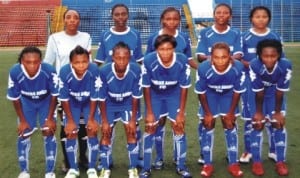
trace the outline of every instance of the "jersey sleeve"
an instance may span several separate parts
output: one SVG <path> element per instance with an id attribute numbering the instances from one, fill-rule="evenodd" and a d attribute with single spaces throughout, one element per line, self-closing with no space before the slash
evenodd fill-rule
<path id="1" fill-rule="evenodd" d="M 281 72 L 282 70 L 282 75 L 280 75 L 280 78 L 277 83 L 276 88 L 276 89 L 284 92 L 289 91 L 290 82 L 292 75 L 292 67 L 291 63 L 288 59 L 284 58 L 282 58 L 280 62 L 281 65 L 282 63 Z"/>
<path id="2" fill-rule="evenodd" d="M 136 62 L 140 62 L 143 61 L 143 57 L 142 46 L 141 37 L 139 32 L 135 33 L 137 34 L 137 45 L 135 51 L 134 49 L 134 53 L 133 55 L 136 60 Z"/>
<path id="3" fill-rule="evenodd" d="M 198 37 L 198 42 L 196 50 L 196 55 L 210 55 L 209 53 L 207 43 L 208 45 L 207 38 L 205 36 L 205 31 L 207 30 L 203 29 L 205 30 L 200 31 L 200 33 Z"/>
<path id="4" fill-rule="evenodd" d="M 67 75 L 64 71 L 66 67 L 62 67 L 62 68 L 59 73 L 59 93 L 58 100 L 63 101 L 68 101 L 70 97 L 69 90 L 69 85 Z"/>
<path id="5" fill-rule="evenodd" d="M 13 70 L 15 68 L 12 68 L 9 73 L 8 80 L 7 98 L 7 99 L 12 100 L 18 100 L 21 96 L 20 87 L 17 80 L 16 75 L 14 75 Z"/>
<path id="6" fill-rule="evenodd" d="M 92 77 L 93 75 L 92 80 L 91 93 L 90 97 L 92 101 L 100 100 L 99 99 L 99 95 L 100 89 L 102 86 L 102 82 L 100 78 L 100 73 L 98 68 L 95 64 L 91 63 L 90 65 L 94 66 L 90 68 L 92 68 L 92 74 L 93 72 Z"/>
<path id="7" fill-rule="evenodd" d="M 182 89 L 183 88 L 189 88 L 191 85 L 191 76 L 190 78 L 191 71 L 190 67 L 188 63 L 188 61 L 186 57 L 187 56 L 182 55 L 178 55 L 178 57 L 182 58 L 182 62 L 183 66 L 180 72 L 183 75 L 180 75 L 179 83 Z"/>
<path id="8" fill-rule="evenodd" d="M 239 31 L 241 30 L 236 30 L 236 35 L 237 33 L 235 40 L 235 42 L 233 44 L 234 48 L 233 51 L 233 55 L 238 54 L 244 55 L 243 54 L 243 49 L 242 42 L 243 44 L 242 40 L 243 41 L 241 32 Z"/>
<path id="9" fill-rule="evenodd" d="M 204 69 L 204 63 L 201 64 L 203 65 L 199 65 L 199 66 L 196 73 L 196 79 L 194 92 L 198 94 L 203 94 L 205 93 L 207 89 L 207 85 Z"/>
<path id="10" fill-rule="evenodd" d="M 246 91 L 245 82 L 246 76 L 244 75 L 246 75 L 244 71 L 243 70 L 243 64 L 236 60 L 234 66 L 235 64 L 235 66 L 237 73 L 236 72 L 237 79 L 235 80 L 234 87 L 234 92 L 238 93 L 242 93 Z"/>
<path id="11" fill-rule="evenodd" d="M 258 62 L 257 64 L 257 59 L 256 59 L 252 61 L 251 62 L 249 67 L 250 71 L 250 75 L 252 90 L 255 92 L 263 91 L 264 89 L 264 87 L 263 80 L 262 80 L 260 75 L 259 74 L 260 66 L 261 66 Z"/>
<path id="12" fill-rule="evenodd" d="M 52 35 L 50 35 L 48 40 L 46 49 L 45 53 L 44 62 L 49 64 L 53 65 L 56 59 L 57 48 L 55 42 L 54 36 Z"/>
<path id="13" fill-rule="evenodd" d="M 94 61 L 100 63 L 104 63 L 105 61 L 106 56 L 105 52 L 104 37 L 104 33 L 101 33 L 100 38 L 100 40 L 98 44 L 98 48 L 96 53 L 96 57 L 95 57 Z"/>
<path id="14" fill-rule="evenodd" d="M 155 51 L 154 44 L 155 37 L 154 39 L 155 35 L 153 34 L 148 38 L 147 43 L 147 45 L 145 53 L 145 55 L 150 53 L 154 51 Z"/>
<path id="15" fill-rule="evenodd" d="M 56 71 L 55 72 L 55 68 L 49 65 L 48 67 L 50 72 L 50 76 L 51 74 L 49 81 L 50 91 L 52 96 L 58 96 L 59 94 L 59 78 Z"/>
<path id="16" fill-rule="evenodd" d="M 185 54 L 188 59 L 189 60 L 193 59 L 192 55 L 191 44 L 191 40 L 189 36 L 184 33 L 184 39 L 186 43 L 186 46 L 183 53 Z"/>
<path id="17" fill-rule="evenodd" d="M 151 84 L 150 77 L 151 74 L 149 72 L 152 70 L 149 70 L 148 61 L 144 61 L 144 62 L 141 67 L 142 77 L 142 87 L 148 88 L 148 86 L 149 88 Z M 152 54 L 149 54 L 145 56 L 145 59 L 150 55 Z"/>
<path id="18" fill-rule="evenodd" d="M 136 98 L 142 98 L 142 90 L 141 71 L 139 66 L 137 66 L 135 71 L 135 75 L 136 75 L 132 91 L 133 91 L 133 97 Z M 138 65 L 137 63 L 136 65 Z"/>
<path id="19" fill-rule="evenodd" d="M 107 97 L 108 92 L 106 91 L 108 91 L 108 87 L 106 79 L 106 76 L 104 70 L 103 70 L 105 66 L 104 65 L 101 69 L 100 67 L 99 75 L 100 73 L 100 77 L 101 87 L 99 91 L 99 100 L 101 101 L 105 101 Z"/>

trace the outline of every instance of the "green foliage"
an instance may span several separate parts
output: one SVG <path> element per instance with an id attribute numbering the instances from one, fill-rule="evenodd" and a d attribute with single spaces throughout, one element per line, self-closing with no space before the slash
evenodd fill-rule
<path id="1" fill-rule="evenodd" d="M 0 167 L 1 177 L 11 178 L 16 177 L 19 173 L 19 168 L 16 155 L 16 115 L 11 102 L 6 99 L 7 80 L 9 68 L 17 61 L 17 55 L 20 50 L 0 50 L 1 59 L 0 76 L 0 102 L 1 110 L 0 115 L 1 121 L 0 128 L 0 132 L 2 136 L 0 140 L 0 148 L 1 152 L 0 157 L 1 162 Z M 293 75 L 291 89 L 287 96 L 288 101 L 287 120 L 286 125 L 288 133 L 287 162 L 290 172 L 289 178 L 298 178 L 300 161 L 299 157 L 300 153 L 300 144 L 299 135 L 300 131 L 299 116 L 299 110 L 300 90 L 300 61 L 298 58 L 300 55 L 299 46 L 291 46 L 285 48 L 287 56 L 293 63 Z M 186 130 L 188 142 L 187 161 L 187 165 L 194 177 L 200 177 L 200 166 L 196 163 L 199 156 L 199 148 L 197 128 L 198 120 L 197 116 L 198 100 L 192 86 L 189 91 L 187 110 L 187 117 Z M 115 143 L 113 152 L 114 158 L 114 166 L 111 177 L 114 178 L 123 178 L 127 177 L 128 159 L 126 148 L 124 128 L 118 123 Z M 213 156 L 215 171 L 213 177 L 224 178 L 231 177 L 227 171 L 226 152 L 223 131 L 219 120 L 217 121 L 215 133 L 214 152 Z M 40 132 L 36 132 L 31 139 L 32 143 L 30 159 L 30 170 L 32 178 L 40 178 L 44 176 L 45 165 L 44 161 L 43 142 Z M 165 145 L 165 159 L 166 164 L 164 169 L 160 171 L 153 171 L 152 177 L 170 178 L 179 177 L 175 172 L 175 167 L 172 162 L 172 136 L 169 123 L 167 123 L 167 129 Z M 263 143 L 263 162 L 266 174 L 262 177 L 278 177 L 274 169 L 276 165 L 267 158 L 267 150 L 268 144 L 266 136 Z M 62 159 L 61 146 L 59 142 L 59 128 L 57 133 L 58 147 L 58 154 L 56 168 L 57 178 L 62 178 L 65 176 L 60 172 Z M 243 138 L 242 134 L 243 128 L 243 121 L 239 119 L 239 146 L 240 144 L 239 155 L 243 150 Z M 244 177 L 249 178 L 254 177 L 251 172 L 251 164 L 246 164 L 241 167 L 244 172 Z M 81 178 L 87 178 L 85 171 L 81 171 Z M 141 125 L 143 131 L 143 122 Z M 192 73 L 194 78 L 195 72 Z"/>

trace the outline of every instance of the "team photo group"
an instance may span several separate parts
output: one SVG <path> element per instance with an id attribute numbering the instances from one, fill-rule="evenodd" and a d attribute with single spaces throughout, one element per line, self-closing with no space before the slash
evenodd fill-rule
<path id="1" fill-rule="evenodd" d="M 232 15 L 232 8 L 227 4 L 215 4 L 213 12 L 214 24 L 202 29 L 198 35 L 198 42 L 194 53 L 189 35 L 180 31 L 181 15 L 176 7 L 167 7 L 161 13 L 159 24 L 162 28 L 149 36 L 144 51 L 142 45 L 140 32 L 128 25 L 129 9 L 125 4 L 115 4 L 111 9 L 112 27 L 101 32 L 95 56 L 92 55 L 92 40 L 90 34 L 78 30 L 80 25 L 80 12 L 68 8 L 63 15 L 64 31 L 54 33 L 49 36 L 44 56 L 42 51 L 36 46 L 25 46 L 19 54 L 18 62 L 9 71 L 7 99 L 11 100 L 17 116 L 17 157 L 20 169 L 19 178 L 30 178 L 29 159 L 32 134 L 39 129 L 42 133 L 45 157 L 45 178 L 58 178 L 56 164 L 60 164 L 65 178 L 78 178 L 83 168 L 88 178 L 109 178 L 114 170 L 113 149 L 115 145 L 116 124 L 122 122 L 126 138 L 126 149 L 128 156 L 128 178 L 142 178 L 155 177 L 152 170 L 162 170 L 165 164 L 165 147 L 166 125 L 170 125 L 172 133 L 172 145 L 167 147 L 172 150 L 172 159 L 179 177 L 185 178 L 198 177 L 208 178 L 213 176 L 214 171 L 213 156 L 214 134 L 216 122 L 221 122 L 224 133 L 228 175 L 235 177 L 242 177 L 244 173 L 240 165 L 242 163 L 251 164 L 251 171 L 254 176 L 263 176 L 265 172 L 262 159 L 264 127 L 268 138 L 268 157 L 275 162 L 275 171 L 280 176 L 287 176 L 289 172 L 286 162 L 287 131 L 285 127 L 286 105 L 286 93 L 289 89 L 292 75 L 292 63 L 286 58 L 281 36 L 269 27 L 272 15 L 270 10 L 264 6 L 256 6 L 249 10 L 249 22 L 252 27 L 243 32 L 230 26 Z M 190 113 L 198 116 L 198 120 L 193 121 L 198 125 L 194 133 L 198 138 L 196 146 L 200 149 L 198 161 L 200 165 L 199 175 L 192 175 L 186 163 L 188 149 L 186 126 L 187 115 L 186 110 L 189 91 L 198 98 L 197 113 Z M 243 150 L 239 150 L 238 134 L 242 135 Z M 56 160 L 59 148 L 62 153 L 62 160 Z M 237 130 L 237 118 L 243 119 L 238 122 L 244 128 Z"/>

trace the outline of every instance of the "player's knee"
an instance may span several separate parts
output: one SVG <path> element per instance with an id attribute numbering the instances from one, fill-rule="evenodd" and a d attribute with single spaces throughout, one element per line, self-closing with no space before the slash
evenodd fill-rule
<path id="1" fill-rule="evenodd" d="M 86 133 L 88 137 L 96 137 L 97 135 L 97 131 L 93 131 L 89 129 L 87 129 Z"/>

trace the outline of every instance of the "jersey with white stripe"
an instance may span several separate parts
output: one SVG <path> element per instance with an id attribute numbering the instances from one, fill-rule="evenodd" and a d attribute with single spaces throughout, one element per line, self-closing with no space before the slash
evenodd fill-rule
<path id="1" fill-rule="evenodd" d="M 61 101 L 68 101 L 73 102 L 79 104 L 84 104 L 90 101 L 91 100 L 98 100 L 98 93 L 100 89 L 101 85 L 99 74 L 99 70 L 97 65 L 93 63 L 89 63 L 89 64 L 88 68 L 83 77 L 83 78 L 79 79 L 76 74 L 74 70 L 71 66 L 71 64 L 67 64 L 61 68 L 59 76 L 60 80 L 60 86 L 59 95 L 58 99 Z"/>
<path id="2" fill-rule="evenodd" d="M 112 26 L 109 30 L 105 31 L 100 34 L 100 40 L 96 56 L 95 61 L 100 63 L 111 62 L 112 62 L 112 51 L 116 44 L 122 41 L 128 45 L 131 51 L 131 61 L 137 62 L 141 62 L 143 60 L 143 56 L 142 49 L 140 33 L 136 30 L 133 28 L 129 27 L 128 26 L 126 31 L 122 32 L 118 32 L 112 29 L 114 28 Z"/>
<path id="3" fill-rule="evenodd" d="M 9 100 L 13 100 L 24 99 L 31 102 L 38 102 L 43 100 L 51 95 L 56 97 L 58 94 L 58 84 L 59 80 L 55 70 L 51 65 L 44 63 L 43 62 L 40 66 L 38 71 L 34 77 L 30 77 L 22 64 L 17 64 L 12 67 L 9 74 L 8 84 L 7 97 Z"/>
<path id="4" fill-rule="evenodd" d="M 243 44 L 243 50 L 244 54 L 243 59 L 249 62 L 256 57 L 256 47 L 259 41 L 263 40 L 264 39 L 274 39 L 278 40 L 282 42 L 282 39 L 280 35 L 274 31 L 268 28 L 266 32 L 262 34 L 259 34 L 254 31 L 253 28 L 251 28 L 242 34 Z M 284 56 L 285 55 L 281 56 L 284 57 Z"/>
<path id="5" fill-rule="evenodd" d="M 100 68 L 100 74 L 102 86 L 100 90 L 100 101 L 106 101 L 107 108 L 111 111 L 115 111 L 130 110 L 132 109 L 132 98 L 137 98 L 138 99 L 142 97 L 141 78 L 141 70 L 139 64 L 133 62 L 129 63 L 126 69 L 124 76 L 121 78 L 117 76 L 115 69 L 115 64 L 114 62 L 108 63 L 104 65 L 104 66 Z"/>
<path id="6" fill-rule="evenodd" d="M 69 63 L 70 59 L 69 58 L 70 52 L 78 45 L 79 45 L 89 51 L 91 51 L 92 40 L 89 34 L 85 32 L 82 32 L 78 31 L 76 35 L 72 36 L 69 35 L 64 32 L 66 31 L 62 31 L 53 34 L 49 37 L 45 54 L 44 62 L 51 64 L 51 65 L 55 64 L 56 70 L 58 72 L 60 71 L 61 67 Z"/>
<path id="7" fill-rule="evenodd" d="M 258 92 L 263 90 L 266 97 L 274 97 L 274 94 L 276 90 L 284 91 L 288 91 L 289 90 L 290 80 L 292 76 L 292 67 L 291 63 L 288 59 L 284 58 L 281 58 L 275 65 L 272 71 L 270 73 L 260 59 L 256 58 L 256 59 L 252 60 L 250 64 L 250 76 L 252 85 L 252 89 L 254 92 Z"/>
<path id="8" fill-rule="evenodd" d="M 214 44 L 218 42 L 224 42 L 228 44 L 230 48 L 231 54 L 232 55 L 239 54 L 243 54 L 242 47 L 242 41 L 241 34 L 240 30 L 231 28 L 230 26 L 223 32 L 221 33 L 216 30 L 214 24 L 213 26 L 205 28 L 206 29 L 201 30 L 198 39 L 198 46 L 197 44 L 196 54 L 199 54 L 209 56 L 211 55 L 211 49 Z"/>
<path id="9" fill-rule="evenodd" d="M 182 32 L 179 32 L 177 29 L 174 37 L 176 39 L 177 45 L 175 49 L 176 52 L 179 52 L 185 54 L 189 60 L 192 59 L 191 44 L 191 40 L 187 34 Z M 147 54 L 151 52 L 155 51 L 155 49 L 154 45 L 155 41 L 158 36 L 163 34 L 161 29 L 151 35 L 148 39 L 147 44 L 147 48 L 145 54 Z"/>
<path id="10" fill-rule="evenodd" d="M 180 95 L 181 88 L 187 88 L 191 86 L 190 72 L 191 72 L 190 68 L 188 64 L 188 59 L 184 54 L 180 53 L 174 53 L 173 56 L 172 63 L 169 67 L 165 67 L 162 62 L 157 52 L 152 52 L 145 56 L 144 60 L 144 64 L 142 67 L 142 87 L 150 87 L 152 97 L 158 97 L 160 98 L 165 96 L 167 97 L 169 96 Z"/>
<path id="11" fill-rule="evenodd" d="M 210 60 L 206 60 L 198 67 L 197 74 L 196 78 L 195 91 L 197 94 L 212 93 L 220 94 L 221 96 L 225 94 L 232 94 L 233 91 L 237 93 L 241 93 L 245 91 L 246 90 L 245 85 L 245 74 L 242 70 L 244 65 L 240 62 L 236 60 L 231 64 L 229 65 L 225 71 L 221 73 L 216 70 L 214 66 L 215 65 L 212 65 Z"/>

